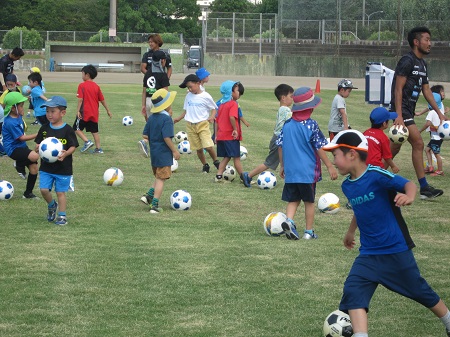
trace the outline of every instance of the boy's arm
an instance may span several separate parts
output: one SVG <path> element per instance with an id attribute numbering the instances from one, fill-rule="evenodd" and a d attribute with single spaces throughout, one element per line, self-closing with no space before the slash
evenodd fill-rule
<path id="1" fill-rule="evenodd" d="M 180 158 L 180 154 L 176 148 L 173 141 L 171 137 L 165 137 L 164 140 L 165 142 L 172 152 L 174 159 L 178 160 Z"/>
<path id="2" fill-rule="evenodd" d="M 82 118 L 82 115 L 80 111 L 83 100 L 82 98 L 78 98 L 77 103 L 77 118 L 80 119 Z"/>
<path id="3" fill-rule="evenodd" d="M 230 117 L 230 122 L 232 126 L 233 129 L 232 134 L 233 139 L 237 139 L 239 135 L 238 134 L 237 128 L 236 121 L 235 117 L 231 116 Z"/>
<path id="4" fill-rule="evenodd" d="M 146 87 L 143 87 L 142 95 L 141 99 L 142 97 L 142 107 L 141 112 L 144 117 L 146 117 L 147 116 L 146 111 Z"/>
<path id="5" fill-rule="evenodd" d="M 68 156 L 72 154 L 73 154 L 76 149 L 76 147 L 75 146 L 71 146 L 66 150 L 62 150 L 58 156 L 58 161 L 62 161 Z"/>
<path id="6" fill-rule="evenodd" d="M 432 125 L 431 122 L 432 121 L 427 120 L 423 127 L 419 130 L 420 134 L 422 132 Z"/>
<path id="7" fill-rule="evenodd" d="M 347 113 L 346 114 L 346 109 L 344 108 L 340 108 L 339 111 L 340 115 L 341 114 L 343 122 L 344 130 L 345 130 L 349 129 Z"/>
<path id="8" fill-rule="evenodd" d="M 105 100 L 104 100 L 100 101 L 100 102 L 106 110 L 107 113 L 110 118 L 112 117 L 112 115 L 107 104 Z"/>
<path id="9" fill-rule="evenodd" d="M 45 101 L 49 100 L 43 95 L 38 96 Z"/>
<path id="10" fill-rule="evenodd" d="M 429 111 L 429 110 L 430 109 L 427 108 L 423 109 L 423 110 L 419 112 L 415 112 L 415 116 L 419 116 Z"/>
<path id="11" fill-rule="evenodd" d="M 284 179 L 285 175 L 284 170 L 284 164 L 283 160 L 282 147 L 278 147 L 278 151 L 280 166 L 280 173 L 279 171 L 280 177 Z"/>
<path id="12" fill-rule="evenodd" d="M 250 125 L 245 119 L 244 117 L 240 117 L 240 119 L 245 126 L 246 124 L 246 127 L 249 127 Z"/>
<path id="13" fill-rule="evenodd" d="M 37 134 L 37 133 L 33 134 L 28 135 L 24 134 L 17 139 L 20 141 L 28 141 L 36 138 Z"/>
<path id="14" fill-rule="evenodd" d="M 403 193 L 397 193 L 394 199 L 395 204 L 398 208 L 399 207 L 412 204 L 415 198 L 417 190 L 417 187 L 413 182 L 409 181 L 405 184 L 404 188 L 405 192 Z"/>
<path id="15" fill-rule="evenodd" d="M 357 228 L 357 224 L 355 215 L 353 215 L 352 219 L 347 232 L 343 240 L 344 245 L 347 249 L 351 250 L 350 249 L 354 248 L 355 244 L 355 233 Z"/>
<path id="16" fill-rule="evenodd" d="M 215 119 L 216 113 L 216 109 L 212 109 L 210 112 L 210 117 L 209 115 L 208 121 L 209 123 L 213 123 Z"/>
<path id="17" fill-rule="evenodd" d="M 387 158 L 389 159 L 384 159 L 385 164 L 385 168 L 390 167 L 392 168 L 393 173 L 398 173 L 400 171 L 398 167 L 396 165 L 392 159 L 393 158 Z"/>
<path id="18" fill-rule="evenodd" d="M 184 110 L 182 114 L 178 117 L 173 119 L 173 122 L 176 123 L 183 119 L 184 118 L 186 114 L 186 110 Z"/>
<path id="19" fill-rule="evenodd" d="M 326 166 L 332 180 L 336 180 L 338 176 L 338 175 L 337 171 L 332 163 L 327 156 L 326 152 L 322 149 L 318 149 L 317 151 L 318 155 L 321 160 Z"/>

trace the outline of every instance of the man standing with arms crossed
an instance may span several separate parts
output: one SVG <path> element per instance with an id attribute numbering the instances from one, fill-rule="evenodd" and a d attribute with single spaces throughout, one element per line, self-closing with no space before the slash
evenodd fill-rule
<path id="1" fill-rule="evenodd" d="M 402 57 L 399 61 L 395 69 L 395 73 L 392 86 L 390 110 L 397 112 L 398 117 L 394 120 L 394 125 L 403 125 L 407 127 L 409 131 L 408 141 L 412 147 L 412 161 L 420 187 L 420 195 L 421 199 L 429 199 L 437 197 L 443 194 L 443 191 L 435 188 L 429 185 L 426 179 L 423 164 L 423 157 L 424 143 L 416 124 L 414 120 L 414 115 L 417 101 L 422 91 L 425 98 L 434 110 L 438 112 L 441 121 L 446 119 L 437 106 L 430 88 L 428 79 L 426 61 L 422 58 L 430 53 L 431 43 L 431 34 L 428 28 L 424 27 L 415 27 L 408 34 L 408 42 L 412 50 Z M 390 146 L 393 158 L 399 153 L 402 144 L 396 144 L 391 142 Z"/>

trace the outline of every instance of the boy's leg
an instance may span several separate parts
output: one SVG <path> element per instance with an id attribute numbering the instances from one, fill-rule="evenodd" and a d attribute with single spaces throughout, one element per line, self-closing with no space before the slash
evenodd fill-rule
<path id="1" fill-rule="evenodd" d="M 218 168 L 220 162 L 217 158 L 217 155 L 214 149 L 214 147 L 210 146 L 212 147 L 206 147 L 205 149 L 208 153 L 212 159 L 215 166 Z"/>
<path id="2" fill-rule="evenodd" d="M 438 171 L 442 172 L 443 171 L 443 167 L 442 156 L 441 158 L 440 154 L 435 154 L 436 159 L 437 163 Z"/>
<path id="3" fill-rule="evenodd" d="M 260 174 L 262 172 L 267 170 L 269 168 L 264 164 L 259 164 L 259 165 L 254 168 L 254 169 L 249 172 L 248 173 L 249 178 L 251 178 L 255 176 Z"/>
<path id="4" fill-rule="evenodd" d="M 315 208 L 315 204 L 310 202 L 304 202 L 305 209 L 305 213 L 306 227 L 305 225 L 306 230 L 313 230 L 314 222 Z"/>
<path id="5" fill-rule="evenodd" d="M 368 322 L 367 313 L 365 309 L 363 308 L 359 308 L 361 309 L 353 309 L 349 310 L 349 314 L 352 324 L 354 335 L 352 336 L 354 336 L 359 333 L 360 335 L 358 336 L 364 336 L 364 334 L 366 334 L 365 336 L 368 336 Z M 360 334 L 362 333 L 363 335 Z"/>
<path id="6" fill-rule="evenodd" d="M 28 166 L 29 172 L 27 180 L 26 189 L 23 195 L 23 198 L 30 199 L 34 199 L 37 197 L 33 194 L 33 190 L 37 181 L 38 167 L 37 163 L 33 163 L 29 165 Z M 33 159 L 34 157 L 33 153 L 38 156 L 39 155 L 35 152 L 33 150 L 30 154 L 29 159 L 31 155 Z"/>
<path id="7" fill-rule="evenodd" d="M 234 166 L 236 170 L 240 176 L 242 175 L 243 171 L 242 163 L 240 157 L 233 157 Z"/>
<path id="8" fill-rule="evenodd" d="M 299 235 L 296 229 L 295 223 L 294 223 L 293 219 L 300 203 L 302 201 L 294 201 L 292 202 L 288 202 L 286 210 L 286 215 L 288 219 L 288 221 L 282 223 L 282 227 L 284 231 L 287 238 L 288 239 L 293 240 L 297 240 L 299 239 Z"/>
<path id="9" fill-rule="evenodd" d="M 227 165 L 231 159 L 230 157 L 224 157 L 220 163 L 219 166 L 217 173 L 217 176 L 222 176 L 223 173 Z"/>
<path id="10" fill-rule="evenodd" d="M 85 142 L 89 141 L 87 140 L 89 139 L 85 136 L 83 131 L 81 130 L 77 130 L 75 131 L 77 135 L 77 136 L 83 140 Z"/>
<path id="11" fill-rule="evenodd" d="M 204 154 L 203 149 L 199 149 L 197 150 L 196 151 L 197 155 L 202 164 L 205 165 L 206 163 L 206 158 Z"/>
<path id="12" fill-rule="evenodd" d="M 99 133 L 97 132 L 93 133 L 91 133 L 93 137 L 95 146 L 96 149 L 100 149 L 101 148 L 100 145 L 100 140 Z"/>
<path id="13" fill-rule="evenodd" d="M 433 163 L 432 158 L 432 150 L 428 145 L 425 149 L 425 151 L 427 159 L 427 166 L 425 170 L 425 173 L 430 173 L 434 171 Z"/>
<path id="14" fill-rule="evenodd" d="M 423 140 L 416 125 L 413 124 L 408 126 L 409 134 L 408 141 L 411 145 L 412 149 L 412 162 L 416 173 L 417 179 L 425 178 L 425 174 L 423 164 L 423 155 L 424 145 Z"/>
<path id="15" fill-rule="evenodd" d="M 57 197 L 58 201 L 59 209 L 59 213 L 63 212 L 65 216 L 66 211 L 67 203 L 66 193 L 64 192 L 56 192 Z"/>
<path id="16" fill-rule="evenodd" d="M 159 206 L 159 200 L 162 194 L 164 185 L 165 179 L 155 178 L 154 189 L 154 195 L 151 206 L 150 213 L 156 213 L 154 214 L 161 212 L 162 210 Z"/>

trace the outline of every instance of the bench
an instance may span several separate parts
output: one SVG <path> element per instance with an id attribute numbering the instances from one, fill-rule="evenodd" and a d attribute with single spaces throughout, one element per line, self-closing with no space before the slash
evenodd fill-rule
<path id="1" fill-rule="evenodd" d="M 85 66 L 89 64 L 87 63 L 77 63 L 64 62 L 60 63 L 57 63 L 58 67 L 64 71 L 67 69 L 80 69 Z M 91 64 L 94 66 L 99 69 L 123 69 L 125 64 L 121 63 L 99 63 L 97 64 Z"/>

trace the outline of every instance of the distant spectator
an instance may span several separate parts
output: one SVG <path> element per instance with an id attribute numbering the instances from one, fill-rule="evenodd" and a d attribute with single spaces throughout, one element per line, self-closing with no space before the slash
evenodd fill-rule
<path id="1" fill-rule="evenodd" d="M 0 59 L 0 72 L 1 72 L 3 76 L 3 83 L 0 79 L 0 83 L 2 86 L 1 92 L 2 91 L 6 90 L 5 79 L 6 75 L 10 74 L 14 72 L 14 62 L 19 60 L 24 54 L 23 50 L 21 48 L 17 47 L 10 52 L 10 53 L 5 55 L 1 58 Z"/>

